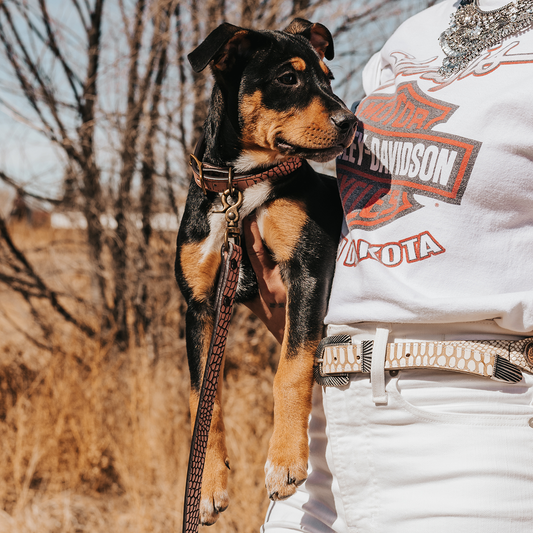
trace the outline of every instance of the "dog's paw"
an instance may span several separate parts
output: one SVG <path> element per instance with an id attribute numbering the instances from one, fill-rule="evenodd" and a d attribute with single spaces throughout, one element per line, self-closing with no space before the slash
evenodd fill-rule
<path id="1" fill-rule="evenodd" d="M 298 486 L 302 484 L 307 478 L 307 463 L 295 461 L 291 463 L 275 462 L 269 459 L 266 463 L 265 467 L 266 481 L 266 486 L 269 497 L 273 501 L 286 499 L 296 492 Z"/>
<path id="2" fill-rule="evenodd" d="M 202 496 L 200 504 L 200 519 L 201 525 L 207 526 L 212 525 L 218 520 L 220 513 L 226 510 L 229 504 L 229 497 L 226 490 L 218 490 L 212 494 L 204 497 L 204 493 L 202 490 Z"/>
<path id="3" fill-rule="evenodd" d="M 207 454 L 204 470 L 202 484 L 202 489 L 200 505 L 200 521 L 202 525 L 213 525 L 218 519 L 221 513 L 226 510 L 229 504 L 229 496 L 227 490 L 227 486 L 229 467 L 229 461 L 226 456 L 225 460 L 215 457 L 212 451 Z M 220 456 L 224 457 L 225 453 Z"/>

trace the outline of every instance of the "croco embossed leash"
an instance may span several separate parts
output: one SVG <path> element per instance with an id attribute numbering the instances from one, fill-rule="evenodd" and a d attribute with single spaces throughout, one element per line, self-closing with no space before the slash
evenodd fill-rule
<path id="1" fill-rule="evenodd" d="M 230 176 L 228 187 L 222 195 L 223 212 L 226 218 L 225 242 L 222 251 L 222 259 L 215 300 L 215 314 L 214 327 L 207 358 L 191 444 L 186 482 L 182 533 L 194 533 L 198 532 L 202 480 L 209 433 L 220 373 L 234 301 L 237 289 L 242 252 L 240 245 L 239 215 L 238 211 L 243 201 L 243 194 L 233 187 Z"/>

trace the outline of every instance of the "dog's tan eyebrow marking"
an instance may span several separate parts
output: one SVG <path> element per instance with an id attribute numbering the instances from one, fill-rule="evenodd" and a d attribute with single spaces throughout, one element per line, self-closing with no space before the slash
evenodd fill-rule
<path id="1" fill-rule="evenodd" d="M 320 63 L 320 67 L 324 73 L 328 76 L 330 76 L 331 72 L 330 70 L 325 63 L 321 60 L 320 59 L 319 65 Z"/>
<path id="2" fill-rule="evenodd" d="M 303 71 L 305 70 L 307 65 L 303 59 L 299 57 L 295 57 L 290 60 L 291 64 L 296 71 Z"/>
<path id="3" fill-rule="evenodd" d="M 184 276 L 188 284 L 192 291 L 194 299 L 198 301 L 205 301 L 209 292 L 212 288 L 220 263 L 220 254 L 216 252 L 211 252 L 202 260 L 204 242 L 197 243 L 189 243 L 183 245 L 181 253 L 181 264 Z"/>

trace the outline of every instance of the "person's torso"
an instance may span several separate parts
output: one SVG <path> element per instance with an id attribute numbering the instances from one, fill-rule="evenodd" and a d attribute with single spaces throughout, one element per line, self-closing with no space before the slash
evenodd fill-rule
<path id="1" fill-rule="evenodd" d="M 511 36 L 481 55 L 460 72 L 445 79 L 437 72 L 445 56 L 437 40 L 446 28 L 458 3 L 447 1 L 416 16 L 400 27 L 365 73 L 367 86 L 378 86 L 358 107 L 359 128 L 353 144 L 337 161 L 339 188 L 345 211 L 346 224 L 338 252 L 336 271 L 326 324 L 338 324 L 365 321 L 431 323 L 462 322 L 493 319 L 498 326 L 518 333 L 533 330 L 533 157 L 533 30 Z"/>

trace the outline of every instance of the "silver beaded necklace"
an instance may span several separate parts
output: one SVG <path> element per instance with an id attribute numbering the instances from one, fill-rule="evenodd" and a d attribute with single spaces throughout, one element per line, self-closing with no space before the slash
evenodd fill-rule
<path id="1" fill-rule="evenodd" d="M 496 45 L 508 37 L 530 28 L 533 24 L 533 0 L 515 0 L 506 5 L 492 11 L 484 11 L 479 8 L 479 0 L 462 0 L 460 7 L 451 16 L 450 27 L 439 36 L 439 43 L 446 56 L 439 70 L 440 74 L 446 78 L 458 72 L 468 65 L 472 59 L 476 58 L 484 51 Z"/>

